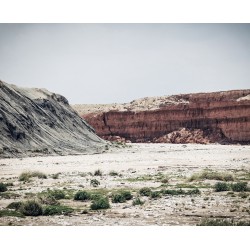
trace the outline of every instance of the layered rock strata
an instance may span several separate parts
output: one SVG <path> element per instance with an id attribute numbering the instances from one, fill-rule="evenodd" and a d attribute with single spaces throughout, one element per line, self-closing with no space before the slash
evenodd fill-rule
<path id="1" fill-rule="evenodd" d="M 169 96 L 139 99 L 126 104 L 92 105 L 74 105 L 73 107 L 96 131 L 99 136 L 106 138 L 117 136 L 133 142 L 171 142 L 169 133 L 181 131 L 183 128 L 191 134 L 193 139 L 187 140 L 172 140 L 173 143 L 179 143 L 176 141 L 199 143 L 208 143 L 212 142 L 227 143 L 250 143 L 250 90 L 233 90 L 229 91 L 206 93 L 184 94 Z M 198 136 L 199 140 L 194 139 Z M 198 134 L 197 130 L 200 130 Z"/>

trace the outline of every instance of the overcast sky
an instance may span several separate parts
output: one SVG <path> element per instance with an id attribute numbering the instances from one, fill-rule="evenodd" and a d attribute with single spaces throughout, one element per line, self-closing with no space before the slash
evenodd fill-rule
<path id="1" fill-rule="evenodd" d="M 250 24 L 0 24 L 0 79 L 6 82 L 25 87 L 31 87 L 46 88 L 51 91 L 64 95 L 71 104 L 83 103 L 99 103 L 128 102 L 134 99 L 149 96 L 157 96 L 183 93 L 202 92 L 250 88 Z"/>

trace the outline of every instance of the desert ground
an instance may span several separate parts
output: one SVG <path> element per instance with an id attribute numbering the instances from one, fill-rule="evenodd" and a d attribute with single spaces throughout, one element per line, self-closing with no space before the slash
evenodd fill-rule
<path id="1" fill-rule="evenodd" d="M 212 144 L 208 145 L 188 144 L 115 144 L 104 153 L 91 155 L 51 156 L 39 156 L 26 158 L 0 159 L 0 183 L 7 184 L 7 190 L 0 193 L 0 225 L 37 225 L 41 226 L 50 225 L 74 226 L 117 225 L 129 226 L 156 225 L 200 225 L 214 221 L 229 221 L 229 223 L 250 223 L 250 194 L 249 190 L 250 174 L 250 145 L 222 145 Z M 54 208 L 59 206 L 61 210 L 54 209 L 49 215 L 31 216 L 23 214 L 19 210 L 8 205 L 14 202 L 24 202 L 28 200 L 34 200 L 40 204 L 44 211 L 47 207 Z M 91 204 L 99 197 L 107 197 L 110 207 L 106 209 L 92 209 Z M 90 196 L 83 200 L 78 200 L 74 198 L 78 191 L 86 191 Z M 125 190 L 132 195 L 124 200 L 118 194 Z M 222 189 L 218 186 L 218 182 L 222 183 Z M 20 177 L 25 173 L 27 178 Z M 247 182 L 248 186 L 240 184 Z M 34 172 L 41 172 L 35 176 Z M 57 198 L 56 193 L 60 194 Z"/>

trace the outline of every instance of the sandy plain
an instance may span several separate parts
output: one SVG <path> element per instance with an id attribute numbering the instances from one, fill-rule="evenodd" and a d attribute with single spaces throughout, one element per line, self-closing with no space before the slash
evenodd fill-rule
<path id="1" fill-rule="evenodd" d="M 0 193 L 0 211 L 5 210 L 7 205 L 14 201 L 23 201 L 37 198 L 41 192 L 56 189 L 62 190 L 67 194 L 65 199 L 60 200 L 60 203 L 74 209 L 73 213 L 49 216 L 28 216 L 24 217 L 4 216 L 0 217 L 0 225 L 56 225 L 71 226 L 118 225 L 128 226 L 145 225 L 196 225 L 207 219 L 228 219 L 236 221 L 250 221 L 250 192 L 235 192 L 229 191 L 215 192 L 214 185 L 219 180 L 205 179 L 188 180 L 194 174 L 199 174 L 205 171 L 231 174 L 234 178 L 233 182 L 250 182 L 250 145 L 233 145 L 161 144 L 133 144 L 121 145 L 117 144 L 102 154 L 88 155 L 54 156 L 39 156 L 27 158 L 0 159 L 0 182 L 7 183 L 12 183 L 7 192 Z M 98 192 L 109 197 L 111 208 L 103 210 L 89 210 L 91 201 L 74 201 L 73 196 L 79 190 L 86 190 L 90 192 Z M 176 195 L 162 193 L 156 198 L 139 195 L 139 190 L 144 187 L 150 187 L 152 191 L 171 190 L 183 190 L 184 194 Z M 41 171 L 47 175 L 47 179 L 32 178 L 29 182 L 23 182 L 18 180 L 19 175 L 25 171 Z M 134 198 L 123 203 L 112 203 L 112 194 L 121 190 L 129 190 Z M 132 201 L 139 197 L 145 204 L 134 206 Z M 90 183 L 91 179 L 97 179 L 101 184 L 97 187 L 93 187 Z M 200 194 L 188 194 L 188 190 L 199 189 Z M 94 171 L 98 169 L 102 171 L 102 176 L 94 176 Z M 115 171 L 117 175 L 111 176 L 109 171 Z M 58 173 L 57 179 L 52 177 Z"/>

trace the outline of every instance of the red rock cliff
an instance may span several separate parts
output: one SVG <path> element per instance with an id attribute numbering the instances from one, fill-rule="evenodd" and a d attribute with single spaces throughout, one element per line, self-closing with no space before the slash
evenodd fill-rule
<path id="1" fill-rule="evenodd" d="M 77 104 L 75 108 L 86 121 L 95 129 L 97 134 L 103 138 L 107 138 L 111 136 L 119 136 L 124 138 L 133 142 L 148 142 L 146 141 L 157 142 L 157 138 L 164 138 L 164 136 L 174 131 L 179 131 L 184 128 L 191 131 L 199 129 L 207 137 L 209 142 L 221 141 L 250 143 L 250 90 L 235 90 L 231 91 L 191 94 L 186 94 L 164 97 L 139 99 L 128 104 L 101 106 L 97 109 L 89 106 L 87 111 L 82 109 Z"/>

